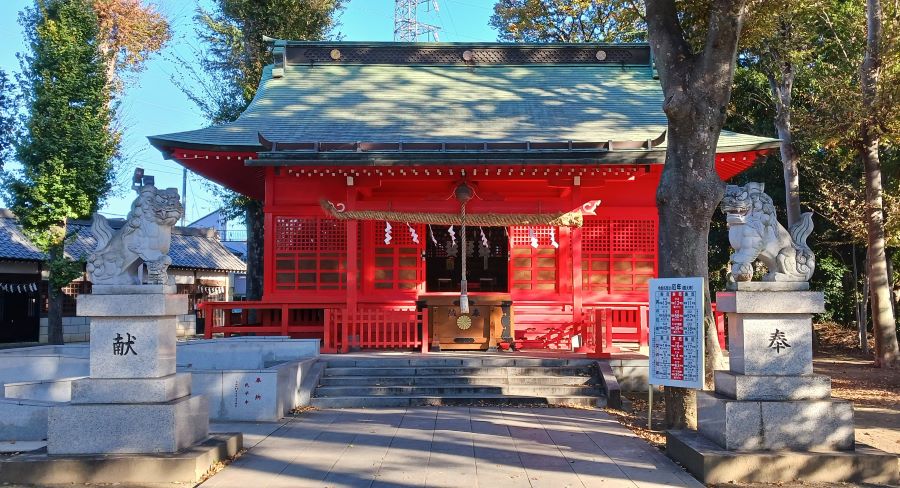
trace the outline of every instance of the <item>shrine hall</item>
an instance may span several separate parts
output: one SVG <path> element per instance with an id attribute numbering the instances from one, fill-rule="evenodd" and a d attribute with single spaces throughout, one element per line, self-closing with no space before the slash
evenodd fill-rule
<path id="1" fill-rule="evenodd" d="M 657 275 L 658 216 L 654 198 L 665 159 L 667 118 L 662 110 L 663 96 L 648 44 L 565 44 L 296 42 L 271 41 L 272 64 L 266 67 L 254 100 L 234 123 L 150 137 L 151 143 L 170 159 L 211 180 L 265 203 L 264 290 L 261 301 L 204 303 L 207 335 L 279 335 L 321 338 L 324 353 L 359 349 L 472 350 L 505 349 L 599 350 L 602 341 L 647 345 L 647 281 Z M 777 147 L 777 140 L 723 131 L 718 142 L 716 167 L 723 181 L 736 175 Z"/>

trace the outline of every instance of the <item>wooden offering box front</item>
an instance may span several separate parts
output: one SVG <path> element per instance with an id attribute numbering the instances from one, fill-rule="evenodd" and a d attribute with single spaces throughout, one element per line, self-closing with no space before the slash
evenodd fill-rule
<path id="1" fill-rule="evenodd" d="M 418 303 L 420 307 L 427 307 L 429 311 L 429 331 L 433 349 L 442 350 L 496 350 L 499 343 L 507 343 L 514 349 L 514 325 L 511 299 L 509 294 L 501 293 L 469 293 L 469 314 L 461 314 L 459 308 L 459 293 L 433 293 L 420 295 Z"/>

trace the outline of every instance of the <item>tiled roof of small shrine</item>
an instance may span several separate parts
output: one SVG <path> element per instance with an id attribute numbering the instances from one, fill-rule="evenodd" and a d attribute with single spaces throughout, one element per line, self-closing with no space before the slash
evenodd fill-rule
<path id="1" fill-rule="evenodd" d="M 176 227 L 173 231 L 169 255 L 172 259 L 172 267 L 179 268 L 230 271 L 246 271 L 246 265 L 219 242 L 214 231 L 194 228 Z M 8 209 L 0 209 L 0 260 L 42 261 L 45 257 L 24 234 L 15 216 Z M 94 249 L 96 242 L 90 230 L 91 221 L 75 221 L 69 222 L 69 232 L 75 232 L 74 239 L 66 245 L 66 253 L 70 258 L 83 259 Z M 116 230 L 125 222 L 121 219 L 109 219 L 110 225 Z"/>
<path id="2" fill-rule="evenodd" d="M 648 45 L 582 45 L 333 43 L 299 43 L 276 41 L 274 50 L 277 64 L 266 67 L 256 98 L 235 122 L 202 129 L 150 137 L 155 147 L 266 152 L 275 147 L 321 151 L 324 144 L 365 142 L 378 144 L 533 143 L 632 141 L 643 142 L 659 138 L 668 123 L 662 110 L 663 92 L 652 70 Z M 737 152 L 775 147 L 777 140 L 724 131 L 719 139 L 719 152 Z M 658 145 L 647 144 L 645 149 L 664 150 L 665 141 Z M 614 142 L 612 148 L 636 149 Z"/>
<path id="3" fill-rule="evenodd" d="M 0 209 L 0 259 L 8 260 L 37 261 L 43 260 L 44 256 L 25 235 L 14 214 L 7 209 Z"/>
<path id="4" fill-rule="evenodd" d="M 175 227 L 173 231 L 169 254 L 172 259 L 172 267 L 195 269 L 204 269 L 230 271 L 246 271 L 246 264 L 235 256 L 219 242 L 214 230 L 180 227 Z M 69 226 L 71 230 L 77 233 L 72 243 L 66 246 L 67 254 L 76 257 L 84 258 L 96 247 L 96 242 L 90 230 L 91 222 L 87 221 L 73 221 Z M 115 229 L 121 228 L 125 221 L 121 219 L 110 219 L 109 224 Z"/>

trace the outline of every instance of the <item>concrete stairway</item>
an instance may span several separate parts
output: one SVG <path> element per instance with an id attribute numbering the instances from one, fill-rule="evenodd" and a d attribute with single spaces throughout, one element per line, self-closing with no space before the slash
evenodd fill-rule
<path id="1" fill-rule="evenodd" d="M 607 400 L 594 361 L 575 359 L 474 357 L 367 358 L 335 357 L 324 359 L 326 366 L 311 401 L 312 406 L 322 408 L 384 407 L 434 405 L 568 405 L 589 407 L 604 406 Z"/>

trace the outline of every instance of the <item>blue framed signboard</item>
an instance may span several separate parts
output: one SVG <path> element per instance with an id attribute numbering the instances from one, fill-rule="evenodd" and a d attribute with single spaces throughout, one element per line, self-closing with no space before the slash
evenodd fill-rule
<path id="1" fill-rule="evenodd" d="M 657 385 L 702 389 L 704 380 L 704 342 L 703 338 L 704 304 L 704 278 L 666 278 L 649 280 L 650 384 Z"/>

